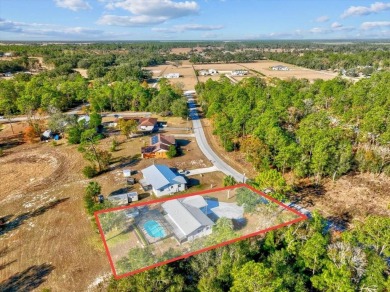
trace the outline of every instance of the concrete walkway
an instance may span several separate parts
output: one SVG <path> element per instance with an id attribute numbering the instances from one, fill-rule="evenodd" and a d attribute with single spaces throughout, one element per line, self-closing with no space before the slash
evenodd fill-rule
<path id="1" fill-rule="evenodd" d="M 196 169 L 190 170 L 189 169 L 187 174 L 184 175 L 188 176 L 191 176 L 201 174 L 213 172 L 218 171 L 220 170 L 215 166 L 211 166 L 213 167 L 203 168 Z"/>

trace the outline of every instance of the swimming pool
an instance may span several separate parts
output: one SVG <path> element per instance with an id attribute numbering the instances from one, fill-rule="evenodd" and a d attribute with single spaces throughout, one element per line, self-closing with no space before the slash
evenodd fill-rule
<path id="1" fill-rule="evenodd" d="M 156 221 L 154 220 L 150 220 L 146 222 L 145 221 L 144 228 L 149 236 L 156 238 L 161 238 L 166 236 L 164 228 Z"/>

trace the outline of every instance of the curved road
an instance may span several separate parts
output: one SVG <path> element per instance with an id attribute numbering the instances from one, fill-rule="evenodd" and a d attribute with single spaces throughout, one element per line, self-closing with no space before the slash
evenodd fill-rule
<path id="1" fill-rule="evenodd" d="M 195 101 L 193 95 L 196 92 L 192 91 L 190 92 L 186 92 L 185 96 L 187 97 L 190 114 L 189 115 L 192 120 L 193 126 L 193 130 L 198 144 L 200 149 L 203 153 L 213 164 L 217 168 L 226 175 L 230 175 L 234 177 L 237 182 L 245 182 L 246 180 L 245 174 L 242 174 L 238 172 L 222 160 L 211 148 L 208 143 L 204 133 L 203 129 L 196 107 Z"/>

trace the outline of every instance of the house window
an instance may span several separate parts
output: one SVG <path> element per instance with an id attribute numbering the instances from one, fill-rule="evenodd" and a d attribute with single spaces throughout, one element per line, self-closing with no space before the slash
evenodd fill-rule
<path id="1" fill-rule="evenodd" d="M 180 189 L 181 185 L 181 184 L 179 184 L 178 186 Z"/>

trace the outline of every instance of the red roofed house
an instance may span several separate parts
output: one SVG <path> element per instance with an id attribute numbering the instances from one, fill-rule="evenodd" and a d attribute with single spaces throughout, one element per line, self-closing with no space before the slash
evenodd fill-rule
<path id="1" fill-rule="evenodd" d="M 174 137 L 169 135 L 166 135 L 158 134 L 153 136 L 152 135 L 150 142 L 150 146 L 142 147 L 141 150 L 142 158 L 167 158 L 167 153 L 169 149 L 170 146 L 172 145 L 176 146 L 176 141 Z"/>
<path id="2" fill-rule="evenodd" d="M 141 118 L 139 119 L 138 130 L 145 132 L 152 132 L 158 130 L 157 119 L 158 118 Z"/>

